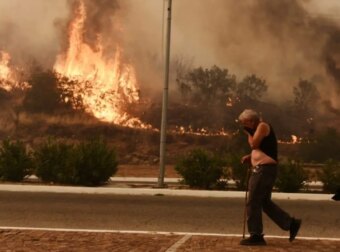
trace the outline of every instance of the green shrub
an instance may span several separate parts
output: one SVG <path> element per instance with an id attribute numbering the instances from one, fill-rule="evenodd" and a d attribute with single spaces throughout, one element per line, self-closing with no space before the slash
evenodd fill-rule
<path id="1" fill-rule="evenodd" d="M 227 160 L 228 165 L 231 169 L 231 171 L 227 176 L 235 181 L 237 190 L 245 190 L 247 181 L 249 165 L 247 164 L 242 164 L 241 161 L 242 155 L 238 154 L 232 154 L 228 155 Z"/>
<path id="2" fill-rule="evenodd" d="M 0 176 L 3 180 L 10 181 L 18 182 L 23 180 L 25 176 L 29 175 L 31 174 L 32 162 L 30 154 L 26 150 L 25 146 L 21 141 L 13 142 L 9 140 L 4 140 L 0 149 Z"/>
<path id="3" fill-rule="evenodd" d="M 44 143 L 39 146 L 36 150 L 34 154 L 35 166 L 35 172 L 37 177 L 41 178 L 42 181 L 46 182 L 50 182 L 66 184 L 70 184 L 74 183 L 75 163 L 75 147 L 71 144 L 67 144 L 63 142 L 50 139 Z"/>
<path id="4" fill-rule="evenodd" d="M 319 175 L 321 180 L 323 183 L 323 191 L 331 193 L 335 193 L 338 188 L 340 188 L 340 163 L 336 161 L 332 160 L 328 160 L 325 165 L 323 169 L 323 172 Z"/>
<path id="5" fill-rule="evenodd" d="M 115 152 L 113 149 L 109 148 L 105 142 L 100 139 L 94 140 L 76 145 L 66 143 L 49 139 L 38 148 L 35 153 L 36 175 L 44 181 L 65 184 L 69 184 L 91 186 L 97 186 L 107 182 L 110 177 L 117 171 L 117 164 Z"/>
<path id="6" fill-rule="evenodd" d="M 207 189 L 212 189 L 215 185 L 220 187 L 219 180 L 223 174 L 224 162 L 218 157 L 209 152 L 202 149 L 194 149 L 187 155 L 179 159 L 175 167 L 175 169 L 183 178 L 184 183 L 189 185 L 191 187 Z"/>
<path id="7" fill-rule="evenodd" d="M 277 179 L 275 185 L 278 189 L 279 191 L 284 192 L 298 192 L 304 185 L 305 181 L 308 177 L 302 166 L 303 165 L 299 162 L 293 161 L 288 161 L 287 163 L 279 164 L 278 169 L 278 174 Z"/>
<path id="8" fill-rule="evenodd" d="M 109 178 L 116 173 L 118 164 L 116 156 L 114 149 L 110 148 L 102 139 L 96 139 L 83 143 L 77 146 L 75 154 L 76 159 L 75 166 L 75 184 L 89 186 L 97 186 L 103 184 L 108 181 Z"/>

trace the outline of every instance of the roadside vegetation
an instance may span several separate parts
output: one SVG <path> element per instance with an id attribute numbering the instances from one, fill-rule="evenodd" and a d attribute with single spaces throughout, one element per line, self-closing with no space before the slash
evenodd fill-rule
<path id="1" fill-rule="evenodd" d="M 180 158 L 178 162 L 175 167 L 175 169 L 183 178 L 183 182 L 193 188 L 211 189 L 215 189 L 221 187 L 222 183 L 219 181 L 223 174 L 223 169 L 225 165 L 222 159 L 212 153 L 202 149 L 195 149 L 186 155 Z"/>
<path id="2" fill-rule="evenodd" d="M 4 140 L 0 147 L 0 179 L 3 181 L 22 182 L 29 176 L 34 174 L 44 183 L 90 186 L 99 186 L 107 183 L 110 177 L 116 174 L 118 167 L 118 158 L 115 150 L 111 147 L 101 138 L 75 143 L 58 140 L 51 138 L 39 144 L 35 149 L 28 149 L 21 141 Z M 232 153 L 224 151 L 213 152 L 202 148 L 197 148 L 181 155 L 176 162 L 175 169 L 183 179 L 183 183 L 192 188 L 201 189 L 230 190 L 245 190 L 248 166 L 240 164 L 240 159 L 244 152 L 238 152 Z M 319 181 L 323 182 L 323 192 L 334 193 L 340 186 L 340 160 L 328 159 L 315 174 L 311 174 L 305 163 L 295 160 L 281 160 L 279 164 L 278 175 L 274 190 L 282 192 L 296 192 L 309 190 L 306 186 L 306 182 Z M 227 184 L 230 180 L 235 181 L 233 185 Z"/>
<path id="3" fill-rule="evenodd" d="M 18 182 L 22 181 L 28 176 L 34 174 L 43 182 L 47 183 L 90 186 L 99 186 L 104 184 L 116 173 L 118 164 L 116 154 L 113 148 L 109 147 L 103 139 L 94 139 L 77 144 L 73 144 L 58 140 L 50 139 L 42 143 L 34 150 L 29 153 L 21 142 L 13 142 L 9 140 L 3 141 L 0 151 L 0 178 L 4 181 L 11 181 Z"/>

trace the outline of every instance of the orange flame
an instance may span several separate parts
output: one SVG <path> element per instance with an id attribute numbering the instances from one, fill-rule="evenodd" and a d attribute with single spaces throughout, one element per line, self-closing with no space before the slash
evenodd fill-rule
<path id="1" fill-rule="evenodd" d="M 292 140 L 292 144 L 294 144 L 298 143 L 299 140 L 297 136 L 295 135 L 291 135 Z"/>
<path id="2" fill-rule="evenodd" d="M 303 140 L 303 138 L 301 137 L 299 137 L 295 135 L 291 135 L 291 139 L 290 141 L 278 140 L 278 143 L 283 144 L 301 144 Z"/>
<path id="3" fill-rule="evenodd" d="M 133 118 L 123 111 L 123 105 L 134 103 L 139 101 L 139 95 L 134 68 L 132 66 L 122 63 L 121 58 L 122 49 L 117 45 L 116 52 L 110 59 L 105 59 L 103 51 L 103 47 L 100 41 L 100 35 L 98 35 L 97 50 L 95 51 L 87 44 L 84 41 L 83 35 L 85 26 L 86 17 L 86 8 L 83 1 L 80 1 L 75 11 L 75 15 L 69 26 L 69 46 L 65 54 L 59 55 L 55 64 L 54 69 L 57 73 L 70 79 L 75 80 L 77 84 L 62 84 L 63 89 L 71 90 L 75 98 L 80 98 L 86 111 L 92 114 L 97 118 L 103 121 L 110 122 L 124 126 L 149 128 L 149 126 L 144 124 L 137 118 Z"/>
<path id="4" fill-rule="evenodd" d="M 0 88 L 2 88 L 8 91 L 9 91 L 14 87 L 16 82 L 15 82 L 14 78 L 13 73 L 9 66 L 10 59 L 10 55 L 6 52 L 2 51 L 0 51 Z"/>
<path id="5" fill-rule="evenodd" d="M 10 54 L 4 51 L 0 51 L 0 88 L 1 88 L 9 92 L 15 89 L 19 89 L 23 90 L 29 88 L 29 84 L 25 81 L 21 80 L 20 76 L 23 74 L 23 70 L 17 67 L 11 67 L 10 62 L 11 64 L 11 58 Z"/>
<path id="6" fill-rule="evenodd" d="M 189 127 L 180 126 L 176 126 L 174 130 L 170 130 L 171 133 L 183 135 L 189 135 L 208 136 L 231 136 L 230 132 L 226 131 L 223 127 L 222 129 L 213 131 L 206 128 L 201 128 L 193 129 L 191 125 L 187 126 Z"/>

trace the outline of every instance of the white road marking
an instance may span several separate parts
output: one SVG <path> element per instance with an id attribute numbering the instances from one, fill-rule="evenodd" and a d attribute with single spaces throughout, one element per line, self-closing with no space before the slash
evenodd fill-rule
<path id="1" fill-rule="evenodd" d="M 166 252 L 176 252 L 179 247 L 184 244 L 187 240 L 191 238 L 192 235 L 188 235 L 190 234 L 184 236 L 175 243 L 168 249 L 167 248 Z"/>
<path id="2" fill-rule="evenodd" d="M 64 232 L 80 232 L 103 233 L 110 233 L 133 234 L 144 234 L 167 235 L 176 235 L 187 236 L 185 235 L 194 236 L 207 236 L 230 237 L 242 237 L 242 234 L 231 234 L 211 233 L 207 233 L 185 232 L 177 232 L 155 231 L 150 231 L 128 230 L 108 230 L 86 229 L 76 229 L 54 228 L 47 228 L 25 227 L 12 227 L 0 226 L 0 230 L 24 230 L 41 231 Z M 296 240 L 297 239 L 306 240 L 321 240 L 336 241 L 340 241 L 340 238 L 324 237 L 305 237 L 297 236 Z M 266 235 L 266 238 L 288 239 L 288 236 Z"/>

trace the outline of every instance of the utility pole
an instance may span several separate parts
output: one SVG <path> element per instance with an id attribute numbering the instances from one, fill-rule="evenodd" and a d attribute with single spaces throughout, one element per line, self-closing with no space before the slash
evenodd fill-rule
<path id="1" fill-rule="evenodd" d="M 170 55 L 171 28 L 171 16 L 172 0 L 168 0 L 167 16 L 167 21 L 166 44 L 166 50 L 165 59 L 164 66 L 165 64 L 164 79 L 164 88 L 163 92 L 162 111 L 161 131 L 160 142 L 160 170 L 158 180 L 158 187 L 164 187 L 165 164 L 165 154 L 166 142 L 167 120 L 168 95 L 169 77 Z"/>

